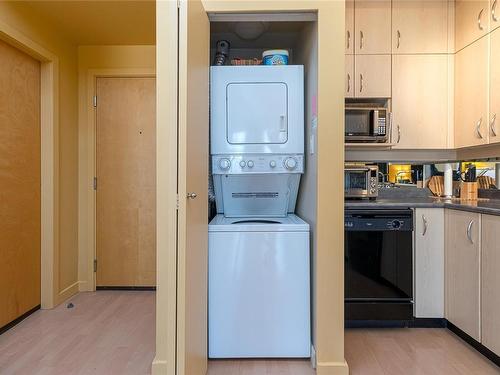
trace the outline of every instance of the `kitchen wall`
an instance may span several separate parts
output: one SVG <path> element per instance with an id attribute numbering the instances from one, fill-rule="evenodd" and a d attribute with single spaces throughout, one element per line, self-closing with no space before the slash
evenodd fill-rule
<path id="1" fill-rule="evenodd" d="M 103 46 L 78 46 L 78 89 L 79 169 L 79 194 L 78 198 L 79 214 L 79 220 L 78 225 L 79 229 L 78 250 L 79 255 L 78 270 L 78 276 L 81 291 L 93 290 L 93 284 L 90 279 L 93 275 L 93 271 L 89 267 L 94 257 L 94 236 L 92 219 L 94 214 L 94 207 L 92 197 L 94 193 L 89 194 L 92 184 L 94 159 L 93 154 L 95 153 L 93 131 L 89 131 L 89 127 L 93 127 L 94 123 L 89 120 L 89 110 L 92 104 L 89 90 L 93 91 L 93 87 L 89 87 L 89 72 L 97 70 L 101 74 L 109 74 L 113 75 L 137 72 L 155 71 L 156 47 L 153 45 L 133 45 Z"/>
<path id="2" fill-rule="evenodd" d="M 78 210 L 77 201 L 78 135 L 77 122 L 77 49 L 63 34 L 59 33 L 48 23 L 36 16 L 30 8 L 29 4 L 22 2 L 0 2 L 0 22 L 20 32 L 25 36 L 57 56 L 59 65 L 58 89 L 59 111 L 58 115 L 59 121 L 59 151 L 59 163 L 58 167 L 59 185 L 56 189 L 59 193 L 59 228 L 55 230 L 60 236 L 55 240 L 59 242 L 59 251 L 55 260 L 56 288 L 55 304 L 59 303 L 77 291 L 78 273 L 77 214 Z"/>

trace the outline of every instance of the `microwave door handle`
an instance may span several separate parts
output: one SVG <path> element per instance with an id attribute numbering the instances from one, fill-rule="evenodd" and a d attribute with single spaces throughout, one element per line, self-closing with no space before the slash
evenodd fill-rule
<path id="1" fill-rule="evenodd" d="M 376 137 L 379 133 L 378 125 L 379 123 L 379 110 L 374 110 L 373 113 L 373 122 L 372 127 L 373 133 Z"/>

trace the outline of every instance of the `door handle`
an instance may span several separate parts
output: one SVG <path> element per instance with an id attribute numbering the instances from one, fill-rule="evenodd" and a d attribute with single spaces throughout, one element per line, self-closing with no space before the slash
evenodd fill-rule
<path id="1" fill-rule="evenodd" d="M 499 19 L 498 18 L 496 15 L 496 12 L 497 0 L 493 0 L 495 1 L 493 2 L 491 10 L 492 18 L 494 22 L 498 22 Z"/>
<path id="2" fill-rule="evenodd" d="M 481 22 L 482 15 L 484 11 L 484 7 L 479 13 L 478 18 L 478 27 L 480 30 L 484 30 L 484 28 Z"/>
<path id="3" fill-rule="evenodd" d="M 474 244 L 471 233 L 472 228 L 474 221 L 475 220 L 471 220 L 468 225 L 467 228 L 466 233 L 467 237 L 472 245 L 473 244 Z"/>
<path id="4" fill-rule="evenodd" d="M 281 116 L 280 114 L 280 132 L 286 132 L 286 120 L 285 122 L 286 115 L 282 114 Z"/>
<path id="5" fill-rule="evenodd" d="M 350 41 L 351 35 L 349 30 L 347 30 L 347 49 L 350 49 Z"/>
<path id="6" fill-rule="evenodd" d="M 401 35 L 400 30 L 397 30 L 397 49 L 401 48 L 400 47 L 400 45 Z"/>
<path id="7" fill-rule="evenodd" d="M 363 49 L 364 35 L 363 31 L 360 31 L 360 49 Z"/>
<path id="8" fill-rule="evenodd" d="M 495 137 L 497 136 L 496 129 L 495 131 L 496 114 L 494 114 L 490 123 L 490 127 L 491 135 Z"/>
<path id="9" fill-rule="evenodd" d="M 476 131 L 478 138 L 483 139 L 483 135 L 482 135 L 480 130 L 482 122 L 482 116 L 478 122 L 477 121 L 476 127 Z"/>
<path id="10" fill-rule="evenodd" d="M 349 72 L 347 75 L 347 81 L 348 79 L 347 86 L 347 91 L 349 94 L 351 87 L 351 78 Z"/>
<path id="11" fill-rule="evenodd" d="M 401 132 L 400 127 L 398 124 L 397 129 L 398 134 L 397 143 L 400 143 L 401 136 Z"/>
<path id="12" fill-rule="evenodd" d="M 425 236 L 428 228 L 428 223 L 426 218 L 425 215 L 422 215 L 423 228 L 422 235 L 423 236 Z"/>
<path id="13" fill-rule="evenodd" d="M 197 194 L 193 192 L 189 193 L 187 193 L 187 198 L 190 199 L 195 199 L 197 196 Z"/>
<path id="14" fill-rule="evenodd" d="M 363 74 L 360 74 L 360 94 L 363 90 Z"/>

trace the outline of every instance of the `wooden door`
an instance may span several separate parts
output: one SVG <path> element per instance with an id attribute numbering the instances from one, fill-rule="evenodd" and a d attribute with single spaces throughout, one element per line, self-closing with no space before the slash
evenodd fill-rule
<path id="1" fill-rule="evenodd" d="M 448 0 L 434 0 L 430 1 L 414 0 L 393 0 L 392 17 L 392 51 L 397 54 L 414 53 L 447 53 L 448 49 Z"/>
<path id="2" fill-rule="evenodd" d="M 204 375 L 207 370 L 207 290 L 208 268 L 208 170 L 209 156 L 208 152 L 209 118 L 209 40 L 210 28 L 207 15 L 200 0 L 181 0 L 179 15 L 179 112 L 178 137 L 179 141 L 178 174 L 179 213 L 178 219 L 177 340 L 177 375 Z"/>
<path id="3" fill-rule="evenodd" d="M 481 232 L 482 232 L 481 253 L 482 278 L 481 287 L 481 312 L 482 344 L 500 356 L 500 294 L 498 287 L 500 284 L 500 254 L 498 240 L 498 235 L 500 232 L 500 216 L 482 215 Z"/>
<path id="4" fill-rule="evenodd" d="M 345 7 L 345 14 L 346 12 L 345 19 L 346 39 L 346 43 L 345 52 L 347 54 L 354 54 L 354 42 L 355 38 L 354 21 L 354 0 L 346 0 Z"/>
<path id="5" fill-rule="evenodd" d="M 440 208 L 420 209 L 415 209 L 415 316 L 418 318 L 444 318 L 444 228 L 444 209 Z"/>
<path id="6" fill-rule="evenodd" d="M 114 77 L 112 78 L 97 78 L 96 87 L 97 102 L 96 115 L 96 168 L 97 180 L 96 203 L 96 250 L 97 264 L 96 285 L 103 287 L 148 287 L 156 285 L 156 120 L 156 98 L 155 77 L 134 77 L 124 78 Z"/>
<path id="7" fill-rule="evenodd" d="M 400 141 L 395 147 L 403 149 L 446 149 L 448 132 L 448 55 L 421 55 L 393 55 L 392 74 L 392 91 L 393 125 L 397 131 L 399 126 Z"/>
<path id="8" fill-rule="evenodd" d="M 0 40 L 0 215 L 0 327 L 4 326 L 40 304 L 40 291 L 41 283 L 40 276 L 41 210 L 40 186 L 41 180 L 40 172 L 41 158 L 40 131 L 40 62 Z"/>
<path id="9" fill-rule="evenodd" d="M 355 89 L 354 96 L 358 98 L 387 98 L 391 97 L 391 55 L 357 55 L 355 58 Z"/>
<path id="10" fill-rule="evenodd" d="M 488 37 L 484 37 L 457 53 L 455 59 L 455 147 L 459 148 L 464 147 L 486 144 L 488 141 L 488 124 L 489 116 L 488 105 L 489 87 L 488 62 L 489 58 L 488 49 Z"/>
<path id="11" fill-rule="evenodd" d="M 391 54 L 391 0 L 355 0 L 355 54 Z"/>
<path id="12" fill-rule="evenodd" d="M 489 129 L 488 128 L 489 136 L 489 143 L 496 143 L 500 142 L 500 29 L 497 29 L 490 34 L 490 77 L 489 96 L 490 104 Z"/>
<path id="13" fill-rule="evenodd" d="M 490 18 L 490 9 L 489 0 L 456 0 L 455 5 L 455 45 L 456 51 L 458 51 L 485 35 L 489 32 Z"/>
<path id="14" fill-rule="evenodd" d="M 345 55 L 345 95 L 346 98 L 353 98 L 354 96 L 355 84 L 354 80 L 355 76 L 354 67 L 354 55 Z"/>
<path id="15" fill-rule="evenodd" d="M 480 214 L 451 210 L 447 210 L 445 220 L 445 277 L 446 319 L 476 340 L 480 342 L 480 258 Z"/>

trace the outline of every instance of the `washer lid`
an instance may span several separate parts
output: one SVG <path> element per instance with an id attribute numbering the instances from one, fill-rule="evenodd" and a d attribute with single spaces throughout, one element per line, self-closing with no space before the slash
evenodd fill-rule
<path id="1" fill-rule="evenodd" d="M 309 225 L 299 217 L 293 214 L 290 214 L 285 217 L 266 217 L 262 218 L 254 217 L 248 217 L 230 218 L 226 217 L 222 214 L 217 214 L 209 224 L 209 232 L 233 232 L 237 231 L 258 232 L 275 232 L 294 231 L 309 232 Z"/>

